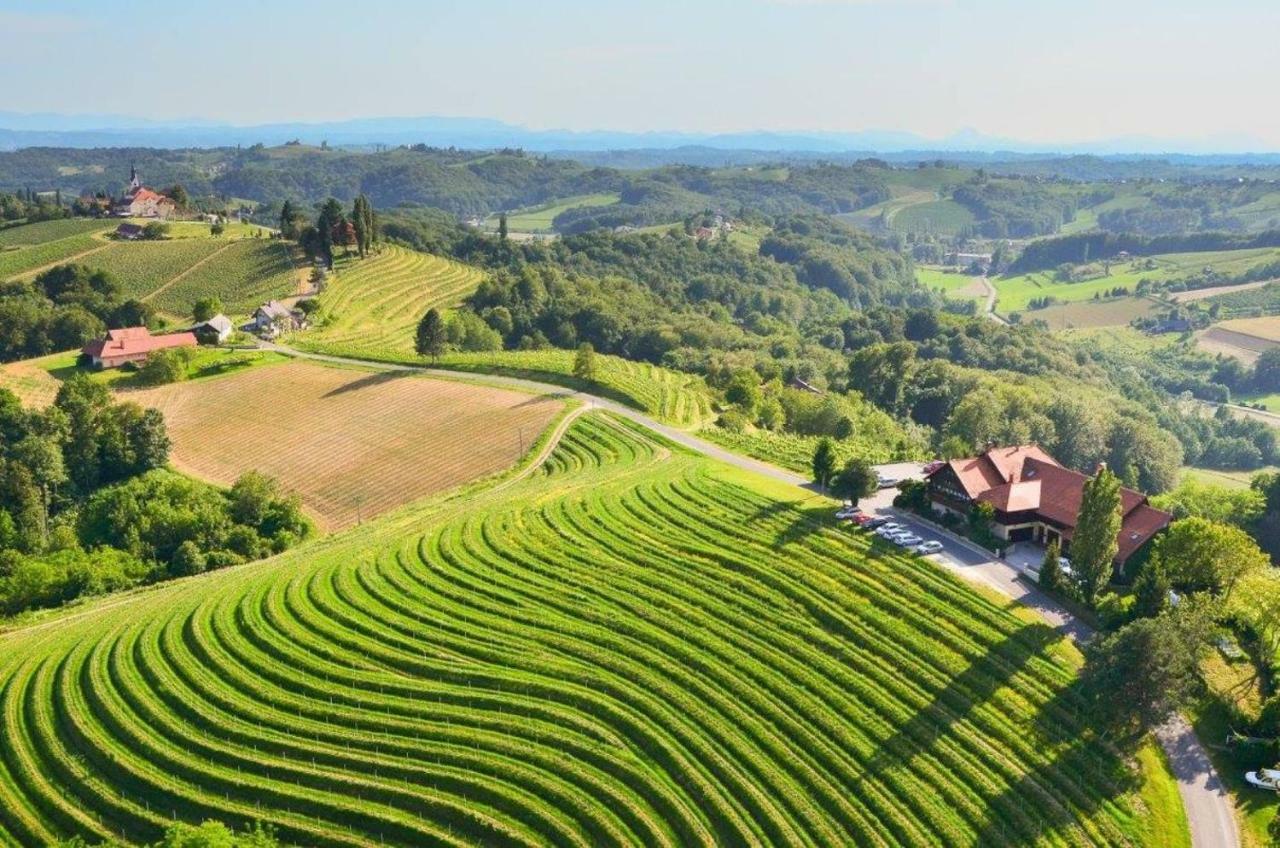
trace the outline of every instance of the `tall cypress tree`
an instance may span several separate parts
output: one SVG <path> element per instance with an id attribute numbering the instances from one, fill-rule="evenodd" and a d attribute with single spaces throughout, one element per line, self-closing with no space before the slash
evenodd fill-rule
<path id="1" fill-rule="evenodd" d="M 1102 466 L 1094 477 L 1085 483 L 1080 511 L 1071 544 L 1071 560 L 1073 573 L 1084 601 L 1092 607 L 1111 576 L 1113 559 L 1118 551 L 1117 537 L 1121 526 L 1120 480 L 1107 466 Z"/>

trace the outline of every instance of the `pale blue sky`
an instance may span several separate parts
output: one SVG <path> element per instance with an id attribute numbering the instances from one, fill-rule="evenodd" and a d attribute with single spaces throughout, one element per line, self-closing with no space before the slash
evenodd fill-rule
<path id="1" fill-rule="evenodd" d="M 963 128 L 1034 142 L 1081 141 L 1130 135 L 1170 138 L 1250 138 L 1280 150 L 1280 111 L 1275 108 L 1280 72 L 1280 2 L 1265 0 L 656 0 L 640 3 L 603 0 L 416 0 L 297 0 L 194 2 L 179 0 L 0 0 L 0 110 L 114 113 L 160 118 L 199 117 L 245 123 L 379 116 L 444 115 L 492 117 L 537 128 L 718 131 L 902 129 L 937 138 Z"/>

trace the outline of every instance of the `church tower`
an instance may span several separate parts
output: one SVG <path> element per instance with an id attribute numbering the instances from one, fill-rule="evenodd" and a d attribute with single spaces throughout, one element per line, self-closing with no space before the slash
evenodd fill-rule
<path id="1" fill-rule="evenodd" d="M 140 180 L 137 173 L 136 168 L 133 164 L 131 164 L 130 179 L 130 189 L 131 193 L 137 191 L 141 186 Z"/>

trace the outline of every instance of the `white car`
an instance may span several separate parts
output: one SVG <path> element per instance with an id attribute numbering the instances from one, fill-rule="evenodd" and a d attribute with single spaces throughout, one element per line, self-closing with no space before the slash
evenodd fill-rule
<path id="1" fill-rule="evenodd" d="M 943 550 L 944 546 L 941 542 L 934 540 L 929 540 L 918 545 L 913 549 L 915 553 L 922 555 L 927 555 L 937 553 Z"/>
<path id="2" fill-rule="evenodd" d="M 921 537 L 912 533 L 907 533 L 898 536 L 893 539 L 894 543 L 902 547 L 913 547 L 920 544 L 924 541 Z"/>
<path id="3" fill-rule="evenodd" d="M 903 525 L 892 522 L 880 526 L 875 532 L 880 536 L 886 538 L 896 534 L 908 530 Z"/>
<path id="4" fill-rule="evenodd" d="M 1280 790 L 1280 771 L 1269 769 L 1259 769 L 1261 770 L 1248 772 L 1245 777 L 1247 782 L 1253 786 L 1275 792 Z"/>
<path id="5" fill-rule="evenodd" d="M 835 515 L 836 519 L 845 520 L 851 519 L 862 513 L 860 509 L 856 507 L 843 507 L 836 512 Z"/>
<path id="6" fill-rule="evenodd" d="M 896 487 L 900 482 L 899 478 L 882 475 L 878 477 L 878 488 L 883 489 Z"/>

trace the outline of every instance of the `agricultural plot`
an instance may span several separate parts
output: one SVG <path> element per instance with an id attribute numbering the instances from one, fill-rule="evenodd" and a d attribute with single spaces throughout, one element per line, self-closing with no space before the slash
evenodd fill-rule
<path id="1" fill-rule="evenodd" d="M 0 281 L 21 276 L 31 275 L 47 266 L 83 258 L 83 262 L 110 246 L 94 234 L 82 233 L 31 245 L 18 245 L 0 250 Z"/>
<path id="2" fill-rule="evenodd" d="M 116 242 L 83 259 L 84 265 L 111 273 L 117 279 L 125 296 L 145 300 L 159 289 L 228 245 L 211 240 L 186 239 L 169 241 Z"/>
<path id="3" fill-rule="evenodd" d="M 1089 301 L 1061 304 L 1021 313 L 1021 321 L 1043 321 L 1052 330 L 1057 330 L 1128 325 L 1133 319 L 1149 317 L 1160 311 L 1161 307 L 1156 301 L 1143 297 L 1121 297 L 1098 301 Z"/>
<path id="4" fill-rule="evenodd" d="M 899 208 L 889 216 L 889 224 L 892 229 L 906 233 L 910 232 L 951 236 L 960 234 L 972 227 L 976 220 L 972 212 L 961 204 L 949 199 L 942 199 L 927 202 L 910 204 Z"/>
<path id="5" fill-rule="evenodd" d="M 569 209 L 610 206 L 620 202 L 620 195 L 613 193 L 600 193 L 558 199 L 546 204 L 509 213 L 508 218 L 508 230 L 527 232 L 550 232 L 554 229 L 553 224 L 555 217 Z M 498 215 L 491 215 L 486 221 L 486 226 L 491 229 L 496 229 L 498 225 Z"/>
<path id="6" fill-rule="evenodd" d="M 1142 280 L 1160 283 L 1182 280 L 1210 269 L 1222 275 L 1239 275 L 1259 266 L 1280 261 L 1280 248 L 1259 248 L 1246 250 L 1197 252 L 1159 255 L 1150 258 L 1151 267 L 1147 267 L 1147 260 L 1111 264 L 1111 274 L 1077 282 L 1065 282 L 1057 279 L 1053 271 L 1043 271 L 1022 275 L 993 278 L 998 294 L 997 308 L 1001 314 L 1025 311 L 1030 300 L 1049 296 L 1061 302 L 1075 302 L 1087 300 L 1115 288 L 1126 288 L 1133 293 Z"/>
<path id="7" fill-rule="evenodd" d="M 821 439 L 817 437 L 760 430 L 749 432 L 733 432 L 713 425 L 697 432 L 698 436 L 740 454 L 803 474 L 811 474 L 814 451 Z M 851 458 L 860 458 L 876 464 L 909 459 L 925 459 L 923 452 L 912 456 L 899 456 L 893 447 L 882 440 L 855 437 L 850 439 L 834 441 L 838 468 Z"/>
<path id="8" fill-rule="evenodd" d="M 68 366 L 74 367 L 76 354 L 59 353 L 39 358 L 0 364 L 0 388 L 12 391 L 26 407 L 41 408 L 49 406 L 54 400 L 62 382 L 51 373 L 51 369 Z"/>
<path id="9" fill-rule="evenodd" d="M 271 823 L 286 843 L 330 846 L 409 845 L 1168 845 L 1180 834 L 1160 831 L 1146 789 L 1173 790 L 1156 757 L 1128 761 L 1080 720 L 1091 712 L 1072 688 L 1079 655 L 1056 634 L 926 562 L 842 529 L 749 478 L 654 443 L 617 422 L 581 418 L 545 469 L 501 491 L 423 506 L 352 533 L 252 565 L 154 588 L 57 623 L 0 637 L 0 843 L 43 844 L 67 835 L 153 840 L 170 818 Z"/>
<path id="10" fill-rule="evenodd" d="M 113 222 L 98 220 L 69 218 L 28 224 L 0 229 L 0 251 L 21 246 L 38 245 L 75 236 L 109 231 L 117 225 Z"/>
<path id="11" fill-rule="evenodd" d="M 299 342 L 310 348 L 370 356 L 380 353 L 401 356 L 413 354 L 415 327 L 429 308 L 452 308 L 478 286 L 482 278 L 481 271 L 457 262 L 394 246 L 385 246 L 380 253 L 363 260 L 347 259 L 341 261 L 319 297 L 320 310 L 315 319 L 320 326 Z"/>
<path id="12" fill-rule="evenodd" d="M 701 377 L 612 356 L 596 355 L 597 375 L 595 382 L 590 384 L 573 377 L 574 352 L 556 349 L 534 351 L 510 351 L 475 353 L 449 353 L 440 359 L 439 366 L 453 369 L 523 377 L 590 391 L 644 411 L 662 421 L 683 427 L 696 427 L 710 419 L 712 412 L 710 391 Z"/>
<path id="13" fill-rule="evenodd" d="M 281 242 L 253 239 L 242 239 L 227 244 L 167 286 L 151 295 L 148 301 L 158 308 L 173 315 L 184 316 L 190 315 L 195 302 L 205 297 L 216 296 L 221 300 L 227 313 L 233 315 L 247 314 L 266 300 L 288 296 L 296 289 L 297 274 L 286 246 Z"/>
<path id="14" fill-rule="evenodd" d="M 1280 316 L 1268 316 L 1259 318 L 1236 319 L 1220 322 L 1196 334 L 1197 346 L 1208 353 L 1232 356 L 1248 364 L 1255 363 L 1262 352 L 1280 345 Z"/>
<path id="15" fill-rule="evenodd" d="M 125 394 L 128 399 L 160 409 L 165 415 L 173 445 L 172 460 L 177 469 L 226 486 L 246 471 L 257 470 L 273 476 L 294 492 L 327 529 L 344 528 L 413 501 L 504 469 L 514 463 L 564 405 L 558 400 L 448 381 L 432 380 L 403 373 L 374 373 L 295 362 L 248 370 L 207 381 L 180 383 Z"/>
<path id="16" fill-rule="evenodd" d="M 919 266 L 915 269 L 916 279 L 920 285 L 932 291 L 941 291 L 945 297 L 958 300 L 985 300 L 986 294 L 979 278 L 972 275 L 930 267 Z"/>

